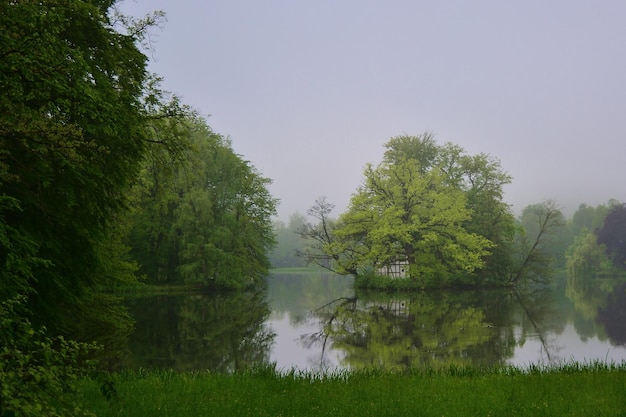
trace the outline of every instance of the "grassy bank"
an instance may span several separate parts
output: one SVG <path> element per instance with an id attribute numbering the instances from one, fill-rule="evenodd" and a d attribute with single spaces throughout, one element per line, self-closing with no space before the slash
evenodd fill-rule
<path id="1" fill-rule="evenodd" d="M 324 377 L 312 374 L 294 372 L 279 374 L 270 369 L 228 375 L 207 373 L 141 372 L 122 373 L 113 376 L 118 395 L 107 401 L 98 391 L 98 385 L 91 381 L 82 381 L 80 388 L 86 407 L 96 412 L 98 416 L 324 416 L 510 416 L 626 416 L 626 365 L 612 366 L 600 364 L 585 365 L 570 365 L 548 369 L 534 368 L 525 372 L 515 368 L 503 368 L 495 370 L 457 369 L 395 373 L 374 371 L 336 374 Z"/>

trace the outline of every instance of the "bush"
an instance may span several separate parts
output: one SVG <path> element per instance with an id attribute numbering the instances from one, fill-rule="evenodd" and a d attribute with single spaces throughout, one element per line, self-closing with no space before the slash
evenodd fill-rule
<path id="1" fill-rule="evenodd" d="M 366 274 L 355 276 L 355 288 L 385 290 L 422 290 L 428 287 L 423 281 L 419 281 L 408 278 L 394 278 L 387 276 L 379 275 L 372 273 Z"/>
<path id="2" fill-rule="evenodd" d="M 81 343 L 60 337 L 50 338 L 45 335 L 45 328 L 34 330 L 29 318 L 29 313 L 25 306 L 25 296 L 16 298 L 0 303 L 0 417 L 11 416 L 44 416 L 79 415 L 92 416 L 93 414 L 82 408 L 73 385 L 77 379 L 85 375 L 93 369 L 93 363 L 86 358 L 88 354 L 98 349 L 96 345 Z"/>

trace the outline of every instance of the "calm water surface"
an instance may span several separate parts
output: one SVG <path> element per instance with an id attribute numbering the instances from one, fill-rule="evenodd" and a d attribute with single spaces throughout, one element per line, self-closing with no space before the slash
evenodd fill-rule
<path id="1" fill-rule="evenodd" d="M 136 321 L 136 328 L 130 338 L 128 352 L 120 366 L 127 368 L 171 368 L 183 370 L 205 369 L 230 371 L 252 365 L 275 363 L 278 369 L 295 368 L 314 371 L 371 367 L 397 368 L 472 364 L 489 366 L 511 364 L 524 367 L 533 364 L 549 364 L 573 361 L 626 361 L 626 283 L 609 279 L 579 280 L 563 278 L 555 288 L 521 292 L 485 290 L 479 291 L 436 291 L 402 295 L 354 291 L 351 279 L 323 273 L 293 275 L 276 274 L 269 277 L 267 289 L 258 292 L 144 297 L 127 300 L 130 310 Z"/>

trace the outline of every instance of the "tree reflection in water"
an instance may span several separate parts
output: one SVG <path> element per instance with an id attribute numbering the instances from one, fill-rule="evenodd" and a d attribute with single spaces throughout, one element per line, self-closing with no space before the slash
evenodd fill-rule
<path id="1" fill-rule="evenodd" d="M 302 335 L 301 342 L 305 348 L 319 343 L 322 349 L 320 365 L 324 364 L 324 353 L 330 350 L 338 350 L 344 353 L 340 366 L 353 369 L 371 367 L 391 369 L 430 368 L 471 365 L 487 367 L 510 363 L 517 349 L 527 344 L 539 347 L 534 360 L 548 365 L 573 359 L 561 356 L 564 345 L 558 337 L 565 329 L 568 322 L 568 313 L 555 298 L 554 288 L 539 288 L 531 291 L 438 291 L 403 294 L 360 292 L 354 297 L 342 297 L 311 312 L 310 318 L 319 321 L 319 331 Z"/>
<path id="2" fill-rule="evenodd" d="M 221 372 L 230 372 L 247 367 L 265 364 L 269 362 L 270 349 L 275 335 L 264 325 L 270 312 L 267 302 L 262 291 L 255 292 L 236 292 L 142 298 L 130 301 L 130 308 L 137 322 L 136 329 L 129 341 L 130 353 L 123 364 L 124 368 L 169 368 L 179 370 L 189 370 L 208 369 Z"/>
<path id="3" fill-rule="evenodd" d="M 626 345 L 626 281 L 624 277 L 577 275 L 570 274 L 567 278 L 566 295 L 572 302 L 575 308 L 580 314 L 580 319 L 575 323 L 577 332 L 587 338 L 596 336 L 601 340 L 609 340 L 613 346 Z"/>
<path id="4" fill-rule="evenodd" d="M 388 368 L 428 367 L 467 363 L 476 357 L 476 350 L 482 350 L 495 335 L 494 327 L 488 322 L 483 310 L 467 303 L 466 297 L 468 293 L 423 293 L 401 296 L 376 293 L 358 293 L 357 297 L 340 299 L 311 313 L 321 321 L 320 333 L 305 335 L 306 342 L 310 344 L 317 340 L 325 346 L 330 343 L 334 349 L 340 349 L 346 353 L 342 365 L 354 369 L 367 367 Z M 480 362 L 486 357 L 481 353 Z"/>
<path id="5" fill-rule="evenodd" d="M 137 326 L 128 343 L 130 352 L 118 365 L 123 368 L 171 368 L 181 370 L 208 369 L 225 372 L 275 361 L 279 369 L 298 367 L 319 371 L 341 368 L 409 368 L 475 365 L 487 367 L 504 364 L 527 365 L 540 362 L 546 364 L 575 360 L 626 360 L 626 285 L 623 280 L 562 279 L 562 286 L 527 289 L 518 293 L 506 290 L 436 291 L 413 293 L 390 293 L 355 291 L 345 277 L 315 273 L 301 276 L 283 275 L 269 278 L 267 291 L 215 293 L 202 295 L 154 296 L 131 299 L 127 303 Z"/>
<path id="6" fill-rule="evenodd" d="M 626 283 L 622 282 L 621 284 L 616 286 L 609 296 L 606 304 L 599 312 L 599 319 L 604 325 L 607 335 L 614 345 L 626 345 Z"/>

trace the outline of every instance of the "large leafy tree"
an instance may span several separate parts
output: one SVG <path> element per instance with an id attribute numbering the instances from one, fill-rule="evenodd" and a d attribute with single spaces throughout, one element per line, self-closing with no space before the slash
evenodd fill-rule
<path id="1" fill-rule="evenodd" d="M 199 155 L 205 168 L 197 172 L 198 176 L 197 181 L 202 186 L 195 190 L 191 189 L 183 199 L 178 224 L 182 232 L 181 272 L 186 281 L 197 281 L 220 286 L 237 287 L 246 286 L 256 282 L 267 273 L 270 266 L 267 255 L 275 243 L 271 216 L 275 214 L 276 200 L 272 198 L 267 188 L 272 180 L 263 177 L 248 161 L 243 160 L 233 152 L 228 141 L 214 135 L 213 140 Z"/>
<path id="2" fill-rule="evenodd" d="M 364 172 L 364 183 L 352 197 L 348 211 L 339 218 L 322 252 L 332 255 L 336 263 L 351 261 L 341 269 L 349 272 L 367 269 L 375 269 L 403 258 L 409 263 L 409 277 L 424 281 L 437 280 L 440 285 L 450 278 L 465 275 L 483 267 L 495 243 L 503 245 L 512 239 L 513 219 L 507 205 L 502 202 L 502 187 L 511 180 L 501 169 L 498 161 L 485 154 L 470 156 L 460 147 L 449 143 L 441 146 L 436 143 L 432 134 L 427 132 L 418 136 L 401 136 L 393 138 L 385 145 L 386 151 L 382 162 L 377 166 L 367 165 Z"/>
<path id="3" fill-rule="evenodd" d="M 336 221 L 328 221 L 317 203 L 311 210 L 320 221 L 318 225 L 309 225 L 304 234 L 314 243 L 306 254 L 309 261 L 321 260 L 343 273 L 357 273 L 366 269 L 375 269 L 403 258 L 410 266 L 409 275 L 417 279 L 428 280 L 438 277 L 440 285 L 452 276 L 464 276 L 473 283 L 505 274 L 512 266 L 511 247 L 515 232 L 515 222 L 509 206 L 503 202 L 503 188 L 512 178 L 502 170 L 498 160 L 486 154 L 469 155 L 459 146 L 449 143 L 438 145 L 430 132 L 420 135 L 395 137 L 385 144 L 386 149 L 382 163 L 377 166 L 366 165 L 364 185 L 353 195 L 348 211 Z M 483 275 L 468 274 L 481 270 Z"/>
<path id="4" fill-rule="evenodd" d="M 454 185 L 458 186 L 466 196 L 467 207 L 470 211 L 470 219 L 463 224 L 468 231 L 480 235 L 493 243 L 490 254 L 485 257 L 485 266 L 481 271 L 482 276 L 489 279 L 497 279 L 510 269 L 512 264 L 511 247 L 515 233 L 515 220 L 508 204 L 504 202 L 504 194 L 503 187 L 511 181 L 511 177 L 502 169 L 498 160 L 486 154 L 468 155 L 453 145 L 446 145 L 443 150 L 448 165 L 454 170 L 455 160 L 458 166 L 457 171 L 453 178 L 457 178 Z"/>
<path id="5" fill-rule="evenodd" d="M 150 118 L 148 124 L 150 135 L 150 142 L 142 166 L 130 193 L 131 208 L 128 220 L 129 226 L 128 237 L 132 258 L 139 263 L 139 272 L 151 282 L 164 282 L 175 280 L 175 272 L 180 261 L 179 256 L 180 234 L 174 226 L 181 197 L 188 185 L 186 177 L 181 180 L 180 172 L 187 173 L 196 163 L 196 156 L 191 144 L 193 133 L 193 129 L 187 118 L 159 118 L 157 113 L 150 113 L 155 116 Z M 195 118 L 193 113 L 188 117 Z"/>
<path id="6" fill-rule="evenodd" d="M 130 243 L 134 255 L 149 280 L 156 281 L 196 283 L 221 287 L 244 287 L 256 283 L 269 269 L 268 251 L 274 246 L 274 234 L 271 216 L 275 214 L 276 201 L 268 191 L 269 179 L 265 178 L 249 163 L 234 152 L 228 140 L 212 131 L 201 118 L 189 118 L 177 127 L 171 126 L 172 120 L 162 121 L 155 130 L 187 137 L 188 146 L 177 155 L 162 150 L 152 153 L 145 164 L 133 193 L 135 206 L 131 220 Z"/>
<path id="7" fill-rule="evenodd" d="M 365 168 L 365 184 L 354 194 L 348 210 L 340 219 L 341 227 L 335 232 L 340 236 L 348 236 L 363 243 L 369 249 L 360 260 L 361 265 L 377 268 L 394 262 L 398 259 L 407 259 L 409 266 L 409 276 L 414 279 L 429 280 L 433 279 L 444 280 L 462 271 L 471 272 L 483 266 L 483 257 L 487 255 L 492 243 L 478 234 L 470 233 L 462 226 L 472 215 L 466 204 L 466 197 L 461 190 L 446 183 L 448 178 L 438 167 L 423 172 L 419 160 L 408 158 L 391 164 L 384 162 L 376 168 L 370 165 Z"/>
<path id="8" fill-rule="evenodd" d="M 400 136 L 391 139 L 385 146 L 384 162 L 395 165 L 406 159 L 417 161 L 419 173 L 424 174 L 436 169 L 441 173 L 444 184 L 463 193 L 466 200 L 465 204 L 469 212 L 469 216 L 464 222 L 464 226 L 468 231 L 486 238 L 494 244 L 490 254 L 485 258 L 486 265 L 482 270 L 482 274 L 492 278 L 500 275 L 510 268 L 512 261 L 510 257 L 510 247 L 515 231 L 515 220 L 508 205 L 503 200 L 503 187 L 511 182 L 511 178 L 501 167 L 499 160 L 485 153 L 470 155 L 460 146 L 450 143 L 438 146 L 432 133 L 426 132 L 418 136 Z"/>
<path id="9" fill-rule="evenodd" d="M 136 45 L 142 38 L 146 27 L 139 25 L 127 33 L 121 33 L 112 15 L 114 1 L 36 1 L 7 1 L 0 5 L 0 174 L 0 270 L 1 292 L 6 296 L 19 292 L 28 293 L 31 307 L 37 312 L 36 317 L 61 330 L 70 330 L 76 322 L 62 317 L 84 317 L 84 312 L 95 311 L 93 295 L 97 289 L 113 285 L 116 280 L 130 277 L 129 265 L 116 261 L 123 252 L 118 237 L 121 224 L 117 215 L 124 204 L 123 196 L 127 186 L 136 173 L 145 150 L 146 138 L 144 103 L 147 58 Z"/>

